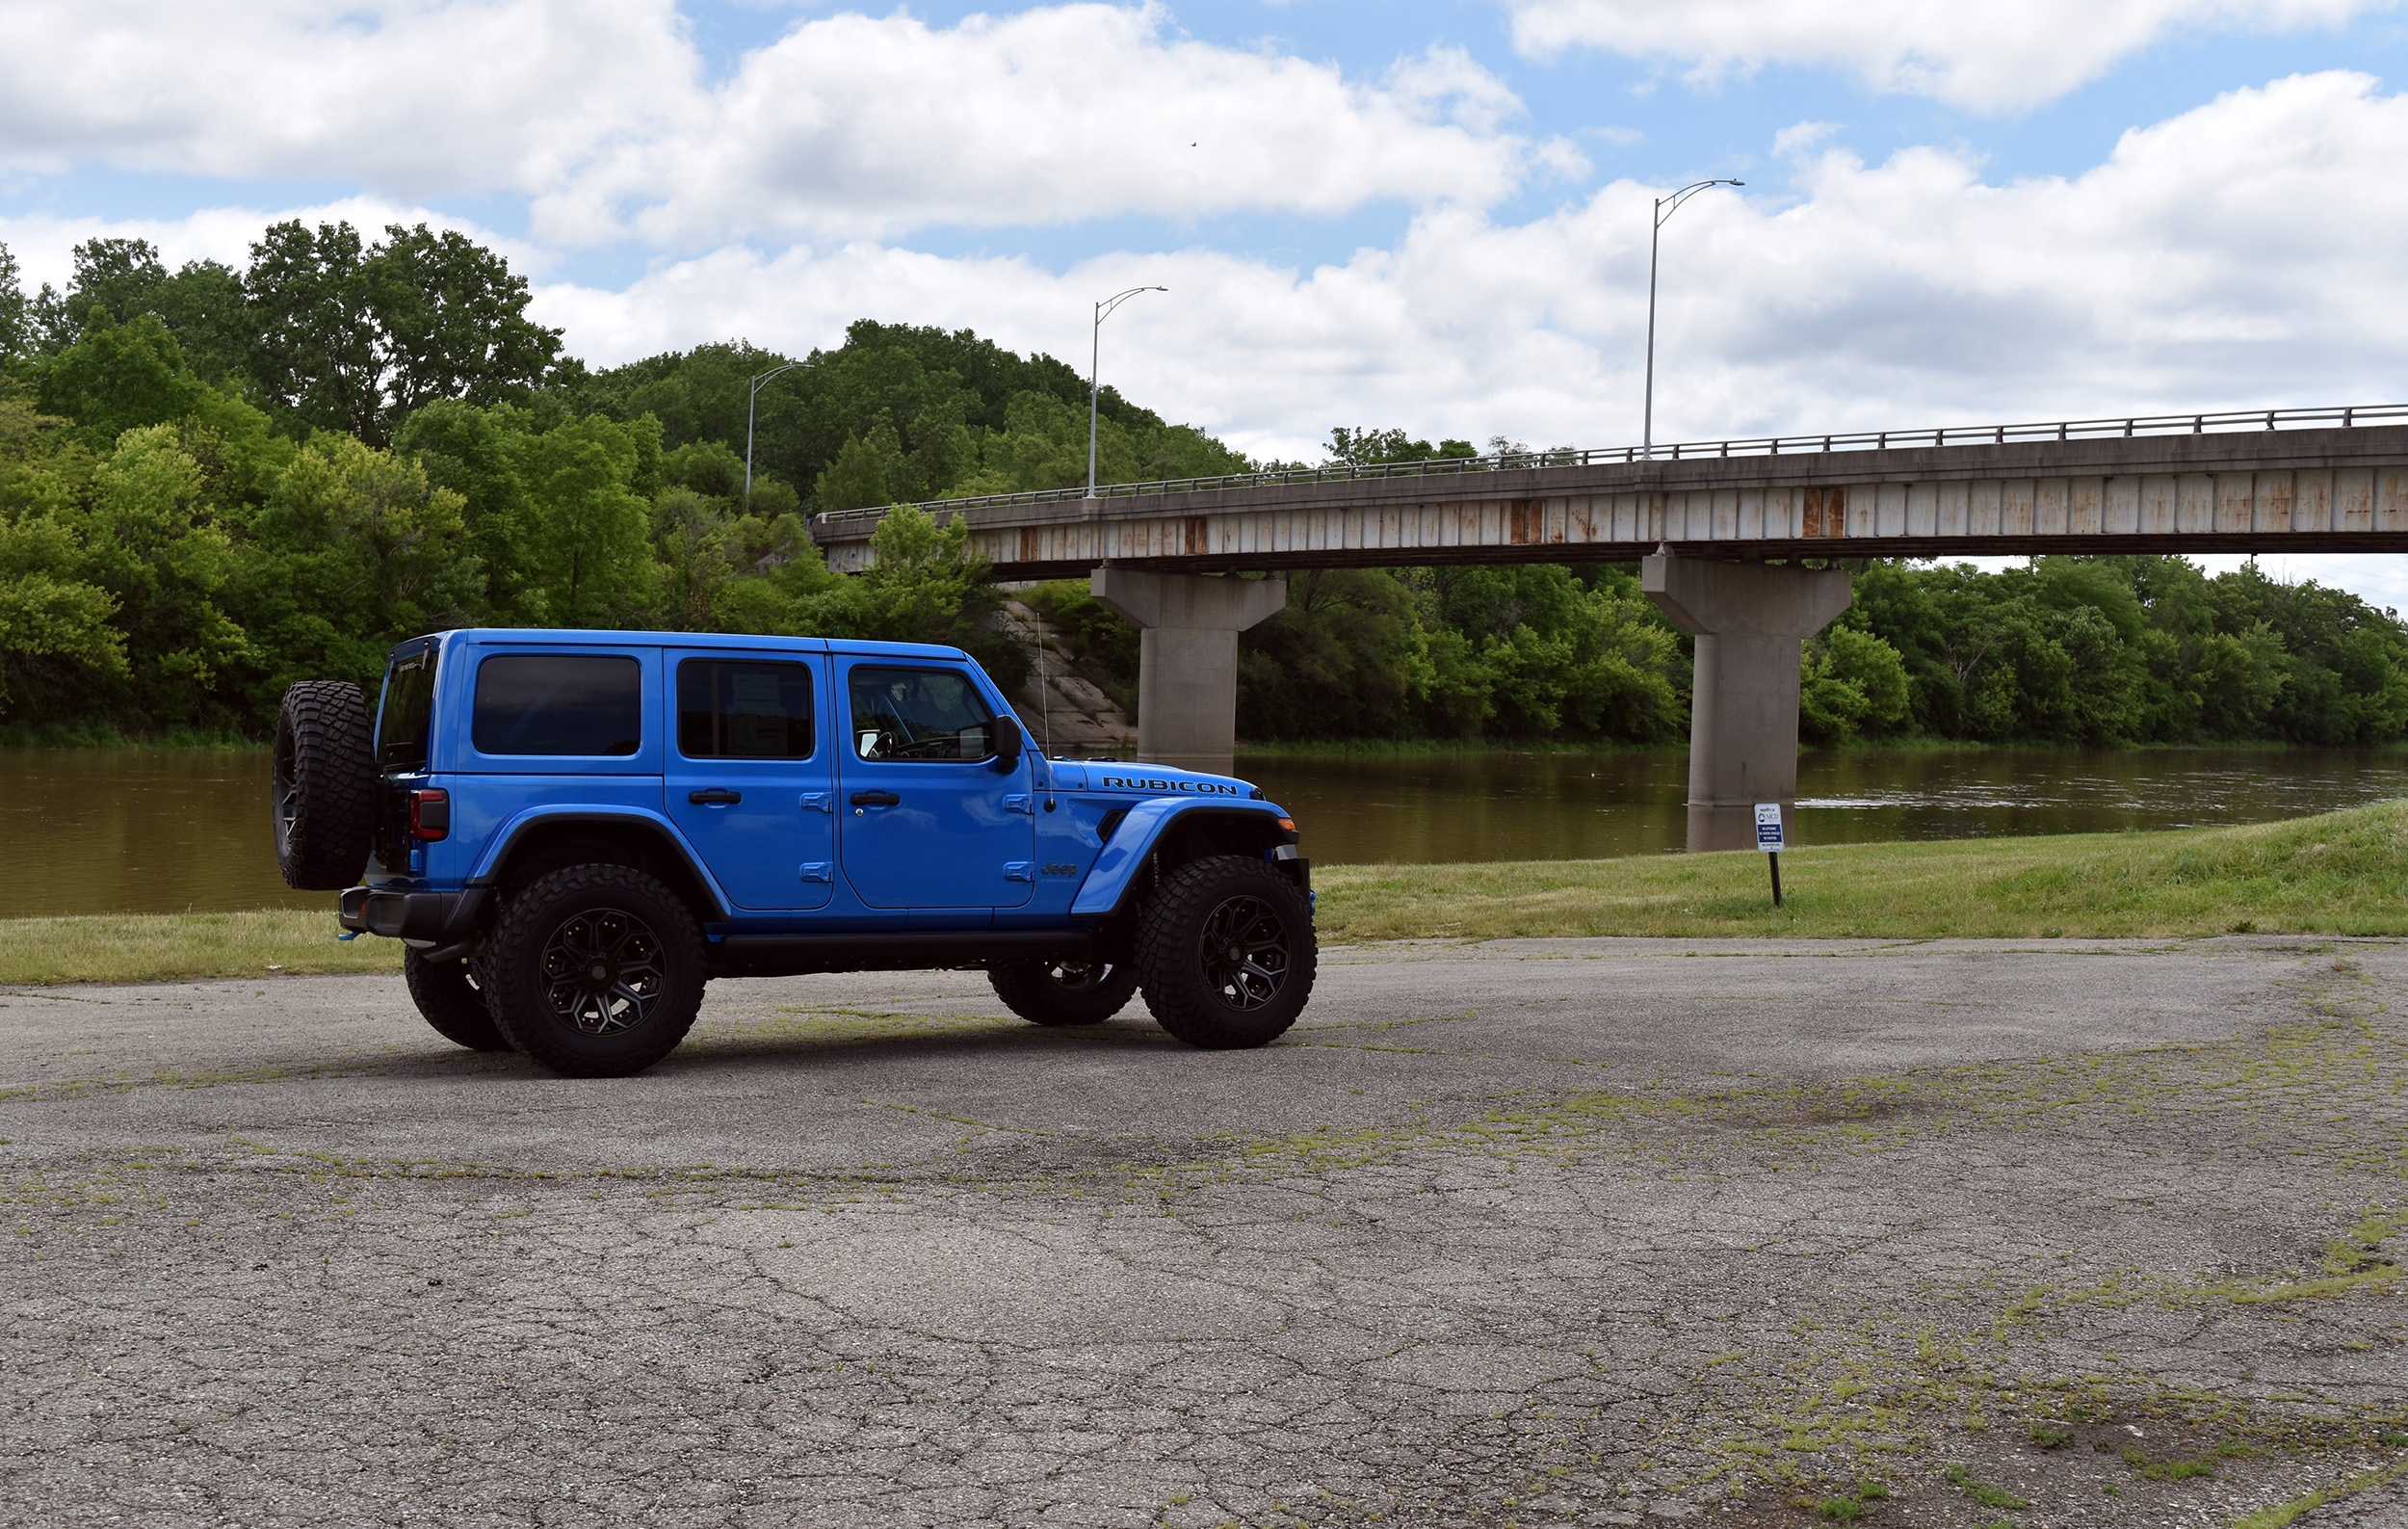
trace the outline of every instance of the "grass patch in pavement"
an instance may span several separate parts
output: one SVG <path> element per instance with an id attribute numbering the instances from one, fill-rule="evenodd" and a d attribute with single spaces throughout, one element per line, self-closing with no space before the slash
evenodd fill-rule
<path id="1" fill-rule="evenodd" d="M 118 914 L 0 920 L 0 984 L 127 983 L 231 976 L 257 977 L 275 969 L 287 974 L 398 971 L 402 947 L 398 941 L 368 936 L 339 942 L 340 928 L 331 910 L 286 909 L 180 914 Z"/>
<path id="2" fill-rule="evenodd" d="M 1601 936 L 1872 937 L 2186 936 L 2234 933 L 2408 934 L 2408 803 L 2393 803 L 2281 822 L 2221 829 L 1817 847 L 1783 855 L 1784 907 L 1771 908 L 1765 856 L 1747 852 L 1604 860 L 1316 867 L 1319 927 L 1327 944 L 1402 938 Z"/>

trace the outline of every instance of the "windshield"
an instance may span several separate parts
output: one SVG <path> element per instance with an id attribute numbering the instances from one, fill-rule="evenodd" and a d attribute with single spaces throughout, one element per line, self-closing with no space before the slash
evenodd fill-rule
<path id="1" fill-rule="evenodd" d="M 388 773 L 415 771 L 426 768 L 437 653 L 432 643 L 393 658 L 388 669 L 377 730 L 379 763 Z"/>

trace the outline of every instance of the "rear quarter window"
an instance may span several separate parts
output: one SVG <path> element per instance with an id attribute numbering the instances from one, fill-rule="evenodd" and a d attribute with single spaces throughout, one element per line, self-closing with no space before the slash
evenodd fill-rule
<path id="1" fill-rule="evenodd" d="M 621 655 L 516 654 L 488 656 L 478 668 L 471 731 L 475 751 L 489 755 L 530 755 L 620 757 L 636 754 L 641 746 L 641 665 L 635 658 Z"/>

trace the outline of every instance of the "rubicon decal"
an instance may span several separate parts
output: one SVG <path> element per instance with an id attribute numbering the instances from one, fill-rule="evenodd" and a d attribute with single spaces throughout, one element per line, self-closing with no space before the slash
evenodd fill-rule
<path id="1" fill-rule="evenodd" d="M 1243 794 L 1239 786 L 1220 782 L 1105 776 L 1100 780 L 1100 788 L 1139 791 L 1186 793 L 1238 797 Z"/>

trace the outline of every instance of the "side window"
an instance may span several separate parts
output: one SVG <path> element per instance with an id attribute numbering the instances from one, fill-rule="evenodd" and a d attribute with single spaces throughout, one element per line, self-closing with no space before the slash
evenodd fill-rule
<path id="1" fill-rule="evenodd" d="M 862 667 L 850 671 L 851 728 L 856 754 L 863 759 L 886 761 L 955 761 L 986 759 L 994 754 L 993 730 L 994 715 L 967 675 L 956 671 Z"/>
<path id="2" fill-rule="evenodd" d="M 677 694 L 679 750 L 688 758 L 803 759 L 812 755 L 815 747 L 810 672 L 804 664 L 786 662 L 689 659 L 679 664 Z"/>
<path id="3" fill-rule="evenodd" d="M 641 669 L 633 656 L 521 654 L 489 656 L 478 669 L 472 718 L 472 742 L 477 751 L 490 755 L 628 756 L 641 748 Z"/>

